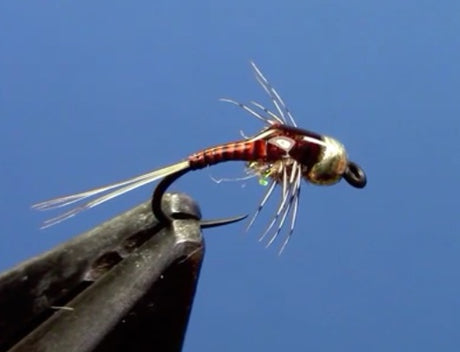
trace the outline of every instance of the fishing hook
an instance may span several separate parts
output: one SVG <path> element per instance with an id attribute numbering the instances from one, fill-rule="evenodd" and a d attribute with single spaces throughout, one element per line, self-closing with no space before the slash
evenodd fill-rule
<path id="1" fill-rule="evenodd" d="M 180 177 L 192 169 L 190 167 L 167 176 L 162 179 L 154 190 L 151 203 L 152 211 L 159 223 L 166 224 L 171 224 L 174 218 L 164 213 L 162 207 L 162 198 L 168 187 Z M 220 226 L 229 224 L 240 221 L 246 218 L 249 215 L 242 215 L 233 217 L 217 219 L 205 220 L 201 220 L 200 223 L 201 228 L 207 228 Z"/>

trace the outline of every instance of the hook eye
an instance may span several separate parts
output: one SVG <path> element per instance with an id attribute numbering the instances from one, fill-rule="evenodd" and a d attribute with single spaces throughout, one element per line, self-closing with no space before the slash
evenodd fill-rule
<path id="1" fill-rule="evenodd" d="M 356 163 L 349 161 L 348 166 L 343 176 L 347 182 L 351 185 L 356 188 L 364 188 L 366 185 L 367 181 L 366 176 L 363 170 Z"/>

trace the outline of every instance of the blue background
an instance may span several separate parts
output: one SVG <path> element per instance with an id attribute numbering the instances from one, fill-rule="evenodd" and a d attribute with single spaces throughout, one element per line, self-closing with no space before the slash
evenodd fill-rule
<path id="1" fill-rule="evenodd" d="M 460 132 L 460 2 L 451 1 L 240 1 L 140 1 L 45 1 L 35 2 L 3 1 L 0 5 L 0 117 L 1 206 L 0 271 L 63 241 L 148 198 L 153 187 L 145 187 L 49 229 L 39 230 L 40 222 L 58 213 L 31 212 L 30 204 L 55 196 L 81 191 L 178 161 L 200 148 L 240 138 L 240 129 L 248 136 L 262 129 L 262 124 L 234 106 L 217 101 L 219 97 L 231 97 L 241 101 L 257 100 L 268 106 L 269 101 L 250 73 L 249 60 L 253 58 L 285 99 L 302 127 L 337 137 L 347 146 L 350 157 L 364 167 L 370 180 L 366 189 L 358 191 L 344 182 L 332 187 L 316 187 L 304 183 L 296 232 L 284 254 L 278 257 L 276 245 L 266 250 L 257 239 L 276 204 L 271 205 L 247 235 L 242 224 L 206 231 L 207 251 L 185 343 L 185 351 L 288 350 L 334 351 L 458 351 L 460 344 L 460 251 L 458 183 L 460 177 L 459 140 Z M 244 175 L 241 161 L 196 172 L 185 177 L 173 188 L 187 192 L 199 202 L 206 218 L 254 212 L 264 190 L 255 180 L 216 184 L 209 177 L 238 177 Z"/>

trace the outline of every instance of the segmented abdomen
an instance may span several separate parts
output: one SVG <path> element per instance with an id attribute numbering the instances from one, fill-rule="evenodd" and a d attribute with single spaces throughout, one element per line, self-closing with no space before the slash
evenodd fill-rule
<path id="1" fill-rule="evenodd" d="M 202 150 L 189 156 L 188 160 L 192 169 L 199 169 L 222 162 L 235 160 L 248 161 L 253 161 L 258 160 L 269 161 L 278 157 L 279 152 L 262 139 L 260 140 L 231 142 Z"/>

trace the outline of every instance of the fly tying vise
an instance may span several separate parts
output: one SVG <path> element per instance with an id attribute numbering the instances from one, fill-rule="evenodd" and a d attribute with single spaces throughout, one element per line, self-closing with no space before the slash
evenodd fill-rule
<path id="1" fill-rule="evenodd" d="M 275 108 L 275 112 L 252 100 L 248 105 L 229 99 L 220 99 L 238 106 L 266 124 L 266 127 L 254 136 L 204 149 L 191 155 L 187 159 L 168 166 L 151 171 L 136 177 L 83 192 L 53 199 L 33 205 L 35 209 L 44 210 L 64 207 L 97 195 L 98 197 L 72 209 L 67 212 L 44 223 L 42 227 L 48 227 L 71 217 L 84 210 L 89 209 L 132 190 L 163 178 L 155 191 L 152 200 L 152 209 L 157 219 L 161 222 L 171 221 L 161 208 L 161 199 L 168 186 L 178 178 L 189 171 L 197 170 L 226 161 L 245 161 L 249 172 L 255 176 L 259 176 L 262 184 L 268 185 L 267 190 L 255 213 L 249 223 L 248 228 L 252 225 L 278 184 L 281 186 L 281 196 L 277 210 L 260 238 L 261 241 L 270 234 L 267 246 L 271 245 L 279 235 L 288 216 L 290 215 L 290 228 L 281 246 L 280 253 L 284 249 L 294 230 L 298 207 L 302 178 L 310 183 L 320 185 L 333 185 L 343 178 L 355 188 L 363 188 L 366 184 L 365 172 L 355 163 L 349 160 L 344 146 L 334 138 L 299 128 L 283 100 L 255 64 L 251 63 L 257 81 L 268 95 Z M 215 226 L 240 220 L 244 217 L 239 217 L 217 221 L 210 221 L 206 226 Z"/>

